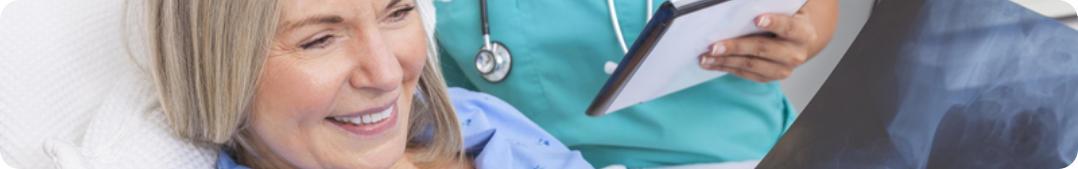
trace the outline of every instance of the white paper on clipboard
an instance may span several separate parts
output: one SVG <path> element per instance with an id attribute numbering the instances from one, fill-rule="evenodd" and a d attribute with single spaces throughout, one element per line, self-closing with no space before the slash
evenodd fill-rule
<path id="1" fill-rule="evenodd" d="M 640 66 L 619 92 L 613 98 L 609 108 L 603 113 L 609 113 L 664 96 L 699 84 L 727 74 L 723 72 L 704 70 L 698 66 L 698 55 L 708 51 L 711 44 L 720 40 L 728 39 L 761 32 L 754 24 L 755 17 L 765 13 L 782 13 L 791 15 L 803 6 L 806 0 L 730 0 L 725 2 L 677 17 Z M 676 6 L 689 3 L 697 0 L 674 0 L 670 2 Z"/>

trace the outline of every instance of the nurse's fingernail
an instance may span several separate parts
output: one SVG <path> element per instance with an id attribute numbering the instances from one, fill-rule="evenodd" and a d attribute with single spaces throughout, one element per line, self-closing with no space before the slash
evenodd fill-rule
<path id="1" fill-rule="evenodd" d="M 769 17 L 765 16 L 760 16 L 757 20 L 757 26 L 760 27 L 766 27 L 770 24 L 770 20 Z"/>
<path id="2" fill-rule="evenodd" d="M 702 65 L 706 65 L 704 66 L 711 65 L 714 61 L 714 59 L 712 57 L 704 56 L 705 57 L 701 57 L 701 61 L 700 61 Z"/>
<path id="3" fill-rule="evenodd" d="M 712 46 L 711 55 L 714 56 L 718 56 L 724 53 L 726 49 L 724 44 L 720 42 L 721 43 L 717 43 Z"/>

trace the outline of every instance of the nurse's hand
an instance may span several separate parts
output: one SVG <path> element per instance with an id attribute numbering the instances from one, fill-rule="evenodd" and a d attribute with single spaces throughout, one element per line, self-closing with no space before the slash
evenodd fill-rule
<path id="1" fill-rule="evenodd" d="M 804 12 L 799 12 L 793 16 L 780 14 L 766 14 L 758 16 L 755 20 L 755 24 L 759 29 L 773 33 L 773 35 L 755 35 L 719 41 L 710 46 L 710 52 L 700 55 L 699 61 L 702 68 L 707 70 L 724 71 L 743 78 L 763 83 L 784 79 L 790 76 L 794 69 L 811 58 L 825 46 L 833 29 L 820 33 L 813 24 L 808 16 Z M 821 40 L 821 34 L 825 34 L 828 38 Z"/>

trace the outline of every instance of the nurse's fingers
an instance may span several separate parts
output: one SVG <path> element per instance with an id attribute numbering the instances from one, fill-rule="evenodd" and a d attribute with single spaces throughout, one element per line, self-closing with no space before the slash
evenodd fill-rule
<path id="1" fill-rule="evenodd" d="M 774 33 L 781 38 L 791 40 L 800 43 L 806 43 L 815 42 L 818 37 L 817 36 L 816 31 L 807 15 L 803 13 L 799 13 L 795 15 L 773 14 L 763 14 L 754 19 L 756 27 L 762 30 Z"/>
<path id="2" fill-rule="evenodd" d="M 711 68 L 716 71 L 720 71 L 729 73 L 729 74 L 733 75 L 749 80 L 760 83 L 767 83 L 775 80 L 763 76 L 753 72 L 741 69 L 728 67 L 718 66 Z"/>
<path id="3" fill-rule="evenodd" d="M 713 44 L 709 55 L 714 56 L 720 56 L 743 55 L 754 56 L 775 62 L 791 68 L 799 66 L 808 59 L 807 50 L 804 46 L 795 44 L 795 43 L 778 39 L 761 36 L 750 36 L 726 40 Z"/>
<path id="4" fill-rule="evenodd" d="M 705 55 L 701 55 L 700 67 L 707 70 L 725 71 L 739 76 L 748 79 L 760 82 L 768 82 L 787 78 L 792 72 L 793 69 L 780 64 L 753 56 L 738 55 L 732 56 L 721 56 L 717 57 Z"/>

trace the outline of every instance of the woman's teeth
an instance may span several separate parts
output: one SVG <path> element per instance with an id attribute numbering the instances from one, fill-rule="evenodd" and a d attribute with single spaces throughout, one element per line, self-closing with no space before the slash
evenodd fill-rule
<path id="1" fill-rule="evenodd" d="M 356 125 L 361 125 L 377 123 L 389 118 L 395 107 L 396 106 L 385 109 L 384 111 L 376 113 L 368 114 L 363 115 L 350 118 L 338 117 L 331 117 L 331 119 L 338 122 L 355 124 Z"/>

